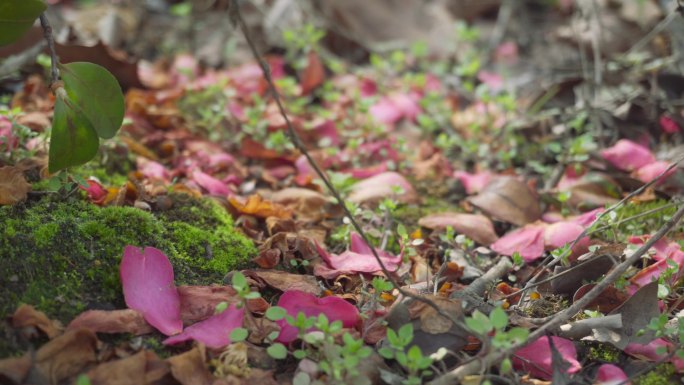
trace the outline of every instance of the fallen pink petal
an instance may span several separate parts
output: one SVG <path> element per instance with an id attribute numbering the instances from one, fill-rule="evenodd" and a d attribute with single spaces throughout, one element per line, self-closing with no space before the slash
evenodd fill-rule
<path id="1" fill-rule="evenodd" d="M 278 306 L 287 310 L 287 314 L 295 318 L 299 312 L 303 313 L 308 317 L 317 316 L 324 313 L 330 322 L 341 321 L 345 328 L 355 328 L 360 320 L 359 312 L 357 308 L 348 302 L 338 297 L 330 296 L 322 298 L 318 298 L 312 294 L 296 290 L 290 290 L 283 293 L 279 299 Z M 298 338 L 298 329 L 291 325 L 284 319 L 277 321 L 281 329 L 280 333 L 277 340 L 283 343 L 290 343 Z"/>
<path id="2" fill-rule="evenodd" d="M 629 378 L 621 368 L 615 365 L 611 364 L 602 364 L 597 371 L 597 375 L 593 383 L 595 385 L 631 385 Z"/>
<path id="3" fill-rule="evenodd" d="M 134 246 L 125 246 L 120 268 L 120 274 L 126 306 L 141 312 L 147 322 L 165 335 L 173 335 L 181 332 L 183 327 L 180 315 L 180 298 L 174 282 L 173 268 L 167 257 L 158 249 L 151 247 L 147 247 L 143 250 Z"/>
<path id="4" fill-rule="evenodd" d="M 655 162 L 655 158 L 649 149 L 632 141 L 625 139 L 621 139 L 613 146 L 600 152 L 603 158 L 617 168 L 626 171 L 633 171 L 652 163 Z"/>
<path id="5" fill-rule="evenodd" d="M 522 348 L 516 351 L 512 358 L 513 365 L 517 369 L 528 373 L 533 377 L 549 381 L 552 377 L 554 366 L 552 362 L 552 353 L 548 336 L 542 336 L 533 342 Z M 580 364 L 577 360 L 577 353 L 573 342 L 564 338 L 554 336 L 549 338 L 551 338 L 555 348 L 560 354 L 562 358 L 569 367 L 566 372 L 569 374 L 577 373 L 581 368 Z"/>
<path id="6" fill-rule="evenodd" d="M 528 225 L 506 234 L 491 245 L 491 249 L 503 255 L 512 256 L 515 252 L 519 253 L 526 263 L 530 263 L 541 257 L 544 252 L 544 237 L 545 227 L 537 225 Z"/>
<path id="7" fill-rule="evenodd" d="M 217 349 L 223 348 L 231 343 L 230 334 L 234 328 L 242 327 L 244 315 L 244 308 L 238 309 L 232 304 L 229 308 L 202 321 L 196 323 L 188 327 L 181 333 L 168 338 L 162 342 L 166 345 L 172 345 L 192 340 L 202 343 L 210 348 Z"/>

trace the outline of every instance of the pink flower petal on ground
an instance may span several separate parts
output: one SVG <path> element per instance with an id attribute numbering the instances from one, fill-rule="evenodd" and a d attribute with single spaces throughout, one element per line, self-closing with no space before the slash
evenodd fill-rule
<path id="1" fill-rule="evenodd" d="M 649 149 L 634 142 L 626 139 L 621 139 L 613 146 L 602 151 L 601 154 L 603 158 L 617 168 L 626 171 L 634 171 L 646 165 L 654 162 L 655 158 Z"/>
<path id="2" fill-rule="evenodd" d="M 174 277 L 173 268 L 167 257 L 159 250 L 148 246 L 142 251 L 137 247 L 129 245 L 125 248 L 120 267 L 120 274 L 125 302 L 129 308 L 137 310 L 142 313 L 147 322 L 164 334 L 169 335 L 177 334 L 182 331 L 182 322 L 180 316 L 180 298 L 174 283 Z"/>
<path id="3" fill-rule="evenodd" d="M 372 117 L 379 122 L 385 124 L 392 125 L 400 120 L 403 116 L 403 112 L 390 98 L 384 97 L 370 107 L 369 112 Z"/>
<path id="4" fill-rule="evenodd" d="M 409 120 L 414 121 L 416 118 L 422 111 L 420 107 L 419 102 L 420 96 L 413 94 L 406 94 L 400 93 L 392 96 L 392 102 L 398 109 L 401 113 L 401 117 Z"/>
<path id="5" fill-rule="evenodd" d="M 338 146 L 340 143 L 339 133 L 338 132 L 334 121 L 329 119 L 313 128 L 313 130 L 316 134 L 319 141 L 324 139 L 327 141 L 320 147 L 331 146 Z"/>
<path id="6" fill-rule="evenodd" d="M 574 241 L 582 232 L 584 230 L 583 226 L 573 222 L 567 221 L 562 221 L 550 225 L 545 228 L 544 235 L 544 242 L 546 246 L 553 248 L 559 248 Z"/>
<path id="7" fill-rule="evenodd" d="M 622 369 L 615 365 L 611 364 L 604 364 L 599 367 L 596 378 L 593 385 L 631 385 L 629 378 Z"/>
<path id="8" fill-rule="evenodd" d="M 352 233 L 351 238 L 351 249 L 338 255 L 329 253 L 316 243 L 317 250 L 319 254 L 329 267 L 337 271 L 341 274 L 346 272 L 365 273 L 374 273 L 382 270 L 379 264 L 372 253 L 371 249 L 365 244 L 360 236 L 356 233 Z M 398 268 L 402 261 L 403 255 L 395 256 L 386 251 L 375 248 L 375 249 L 386 268 L 390 271 L 394 271 Z M 326 271 L 326 275 L 334 273 Z"/>
<path id="9" fill-rule="evenodd" d="M 386 198 L 396 197 L 400 202 L 409 203 L 414 202 L 417 198 L 415 191 L 411 185 L 401 174 L 394 172 L 384 172 L 356 183 L 353 187 L 348 200 L 357 203 L 363 203 L 377 201 Z"/>
<path id="10" fill-rule="evenodd" d="M 645 183 L 649 182 L 665 171 L 670 166 L 669 162 L 663 161 L 656 161 L 639 168 L 634 174 L 635 178 Z M 672 168 L 659 179 L 655 184 L 661 184 L 669 177 L 675 173 L 676 168 Z"/>
<path id="11" fill-rule="evenodd" d="M 480 191 L 489 183 L 493 176 L 490 172 L 478 172 L 473 174 L 463 171 L 455 171 L 453 175 L 456 178 L 460 180 L 468 194 L 472 194 L 476 193 Z"/>
<path id="12" fill-rule="evenodd" d="M 638 272 L 630 280 L 630 282 L 637 287 L 642 287 L 655 280 L 657 280 L 664 271 L 670 268 L 668 260 L 675 262 L 679 267 L 679 269 L 669 280 L 672 284 L 682 277 L 684 265 L 684 252 L 676 242 L 672 242 L 659 252 L 657 247 L 656 250 L 656 255 L 660 254 L 659 258 L 661 259 Z M 665 258 L 662 257 L 664 253 Z"/>
<path id="13" fill-rule="evenodd" d="M 513 365 L 516 369 L 524 371 L 528 373 L 533 377 L 545 380 L 551 380 L 553 371 L 552 358 L 552 353 L 548 336 L 543 336 L 530 344 L 516 351 L 512 358 Z M 551 336 L 555 348 L 570 367 L 567 369 L 566 373 L 570 374 L 578 372 L 582 367 L 577 360 L 576 349 L 572 341 L 564 338 Z"/>
<path id="14" fill-rule="evenodd" d="M 518 61 L 518 48 L 517 43 L 510 41 L 500 44 L 495 50 L 494 55 L 495 61 L 504 63 L 508 64 L 512 64 Z"/>
<path id="15" fill-rule="evenodd" d="M 4 116 L 0 116 L 0 150 L 5 151 L 13 150 L 17 147 L 19 142 L 19 138 L 13 133 L 12 126 L 13 128 L 12 122 L 8 118 Z"/>
<path id="16" fill-rule="evenodd" d="M 571 221 L 580 225 L 584 227 L 591 225 L 598 215 L 605 210 L 602 208 L 598 208 L 582 214 L 570 219 Z"/>
<path id="17" fill-rule="evenodd" d="M 504 84 L 503 77 L 499 74 L 488 71 L 483 70 L 478 72 L 477 76 L 478 80 L 487 86 L 491 91 L 496 92 L 502 89 Z"/>
<path id="18" fill-rule="evenodd" d="M 357 168 L 346 170 L 342 170 L 342 172 L 350 174 L 353 178 L 358 179 L 366 179 L 374 176 L 388 171 L 387 161 L 373 166 L 362 168 Z"/>
<path id="19" fill-rule="evenodd" d="M 223 182 L 199 170 L 192 171 L 192 179 L 201 187 L 206 190 L 209 194 L 214 195 L 225 196 L 229 194 L 230 190 L 227 185 Z"/>
<path id="20" fill-rule="evenodd" d="M 238 327 L 242 327 L 244 315 L 244 308 L 238 309 L 232 304 L 228 309 L 205 320 L 196 323 L 188 327 L 180 334 L 170 337 L 162 342 L 166 345 L 172 345 L 190 340 L 194 340 L 202 343 L 210 348 L 217 349 L 227 346 L 231 343 L 230 336 L 231 331 Z"/>
<path id="21" fill-rule="evenodd" d="M 80 185 L 79 184 L 79 188 L 86 191 L 89 200 L 94 203 L 100 205 L 103 203 L 108 193 L 108 192 L 100 183 L 95 180 L 89 179 L 87 182 L 89 187 L 86 188 Z"/>
<path id="22" fill-rule="evenodd" d="M 352 328 L 356 326 L 360 319 L 359 312 L 357 308 L 348 302 L 338 297 L 332 296 L 322 298 L 318 298 L 311 294 L 297 290 L 287 290 L 280 298 L 277 305 L 287 310 L 287 314 L 296 318 L 297 314 L 301 312 L 308 317 L 317 316 L 324 313 L 330 322 L 340 320 L 345 328 Z M 281 329 L 277 341 L 284 343 L 289 343 L 297 339 L 298 330 L 284 319 L 277 321 Z"/>
<path id="23" fill-rule="evenodd" d="M 377 84 L 374 80 L 367 78 L 363 78 L 359 87 L 361 97 L 369 97 L 375 95 L 377 92 Z"/>
<path id="24" fill-rule="evenodd" d="M 522 256 L 526 263 L 532 262 L 542 256 L 544 249 L 544 226 L 530 225 L 516 230 L 505 235 L 491 245 L 491 249 L 503 255 L 512 256 L 516 251 Z"/>
<path id="25" fill-rule="evenodd" d="M 155 161 L 148 160 L 142 157 L 138 157 L 137 162 L 137 168 L 140 173 L 147 178 L 161 180 L 170 180 L 170 174 L 165 166 Z"/>
<path id="26" fill-rule="evenodd" d="M 666 115 L 662 115 L 659 120 L 659 124 L 663 132 L 670 134 L 674 134 L 680 131 L 680 127 L 679 126 L 672 118 Z"/>

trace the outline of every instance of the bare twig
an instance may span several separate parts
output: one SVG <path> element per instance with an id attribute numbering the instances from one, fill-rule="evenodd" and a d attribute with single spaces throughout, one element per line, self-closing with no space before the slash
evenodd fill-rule
<path id="1" fill-rule="evenodd" d="M 330 192 L 340 205 L 354 228 L 368 246 L 379 265 L 383 273 L 392 283 L 400 294 L 406 297 L 414 299 L 431 307 L 440 315 L 444 317 L 460 327 L 466 328 L 463 322 L 453 315 L 443 311 L 437 304 L 421 295 L 417 295 L 401 288 L 379 256 L 376 250 L 372 245 L 359 223 L 355 220 L 345 201 L 337 190 L 332 184 L 327 176 L 312 157 L 301 141 L 292 124 L 287 114 L 271 76 L 270 70 L 268 65 L 259 53 L 249 33 L 248 28 L 240 12 L 238 0 L 232 0 L 230 10 L 230 18 L 241 30 L 255 59 L 258 63 L 261 69 L 268 86 L 270 92 L 276 104 L 281 115 L 285 119 L 288 136 L 293 144 L 304 156 Z"/>
<path id="2" fill-rule="evenodd" d="M 46 40 L 51 59 L 51 85 L 60 80 L 59 79 L 59 71 L 57 67 L 57 64 L 59 60 L 55 49 L 55 45 L 52 28 L 49 22 L 45 13 L 40 14 L 40 21 L 43 31 L 44 39 Z"/>
<path id="3" fill-rule="evenodd" d="M 491 365 L 510 355 L 517 350 L 545 335 L 565 322 L 581 310 L 617 280 L 625 271 L 642 257 L 654 244 L 668 233 L 684 217 L 684 205 L 674 215 L 633 254 L 624 261 L 615 267 L 595 286 L 589 292 L 566 309 L 555 315 L 547 322 L 531 333 L 526 341 L 516 344 L 505 350 L 492 352 L 483 357 L 482 362 L 474 361 L 456 368 L 431 382 L 430 385 L 444 385 L 457 383 L 466 376 L 477 372 L 482 364 Z"/>

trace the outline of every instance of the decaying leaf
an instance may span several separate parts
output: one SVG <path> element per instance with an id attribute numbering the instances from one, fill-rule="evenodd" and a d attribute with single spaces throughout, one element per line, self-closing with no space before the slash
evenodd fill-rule
<path id="1" fill-rule="evenodd" d="M 477 195 L 469 198 L 469 202 L 494 218 L 520 226 L 533 222 L 540 218 L 541 212 L 539 205 L 539 198 L 531 191 L 527 185 L 516 178 L 512 177 L 499 177 L 494 179 Z"/>
<path id="2" fill-rule="evenodd" d="M 19 168 L 11 166 L 0 167 L 0 205 L 12 205 L 17 203 L 26 199 L 28 191 L 31 191 L 31 185 L 26 180 L 23 173 Z"/>

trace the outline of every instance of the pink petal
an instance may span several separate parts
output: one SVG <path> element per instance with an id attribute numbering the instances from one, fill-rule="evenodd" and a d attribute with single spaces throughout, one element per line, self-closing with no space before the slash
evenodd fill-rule
<path id="1" fill-rule="evenodd" d="M 148 160 L 142 157 L 138 157 L 137 162 L 137 168 L 140 173 L 144 176 L 151 179 L 166 180 L 170 180 L 170 174 L 166 167 L 159 163 L 155 161 Z"/>
<path id="2" fill-rule="evenodd" d="M 551 380 L 553 371 L 552 360 L 552 354 L 548 336 L 543 336 L 530 344 L 516 351 L 512 359 L 515 368 L 529 373 L 533 377 L 545 380 Z M 572 341 L 564 338 L 553 336 L 552 338 L 555 349 L 559 352 L 566 363 L 571 364 L 566 373 L 572 374 L 577 372 L 581 369 L 581 365 L 577 360 L 577 356 L 575 347 Z"/>
<path id="3" fill-rule="evenodd" d="M 478 72 L 477 77 L 479 81 L 488 86 L 490 90 L 495 92 L 500 90 L 503 88 L 504 82 L 502 76 L 498 74 L 488 71 L 483 70 Z"/>
<path id="4" fill-rule="evenodd" d="M 357 168 L 346 170 L 341 171 L 350 174 L 353 178 L 358 179 L 366 179 L 374 176 L 388 171 L 387 162 L 383 162 L 373 166 L 362 168 Z"/>
<path id="5" fill-rule="evenodd" d="M 360 96 L 363 97 L 369 97 L 375 95 L 377 92 L 377 83 L 373 80 L 368 78 L 364 78 L 361 80 L 361 84 L 359 88 L 360 90 Z"/>
<path id="6" fill-rule="evenodd" d="M 639 168 L 634 175 L 637 179 L 645 183 L 649 182 L 654 179 L 659 175 L 667 170 L 670 164 L 665 161 L 656 161 Z M 672 168 L 659 179 L 655 184 L 660 184 L 664 182 L 667 178 L 675 173 L 676 168 Z"/>
<path id="7" fill-rule="evenodd" d="M 656 361 L 660 360 L 663 356 L 667 355 L 667 351 L 674 346 L 671 343 L 661 338 L 652 341 L 647 344 L 643 344 L 631 343 L 627 345 L 623 351 L 627 354 L 631 355 L 637 358 L 642 359 L 649 361 Z M 664 354 L 659 354 L 655 351 L 660 348 L 665 348 L 666 350 Z"/>
<path id="8" fill-rule="evenodd" d="M 316 243 L 317 250 L 319 254 L 329 267 L 340 272 L 341 275 L 344 272 L 369 273 L 374 273 L 382 270 L 379 264 L 368 247 L 364 245 L 362 240 L 354 240 L 354 232 L 352 235 L 352 250 L 346 251 L 339 255 L 331 254 L 324 250 L 321 246 Z M 394 272 L 400 265 L 402 260 L 402 255 L 394 256 L 383 250 L 376 249 L 380 258 L 387 269 Z M 333 272 L 327 272 L 329 275 Z"/>
<path id="9" fill-rule="evenodd" d="M 603 207 L 595 209 L 572 218 L 571 221 L 576 223 L 584 227 L 589 226 L 595 220 L 598 215 L 604 211 Z"/>
<path id="10" fill-rule="evenodd" d="M 334 121 L 329 119 L 318 125 L 313 129 L 317 136 L 319 140 L 326 138 L 329 141 L 325 144 L 328 146 L 336 146 L 340 144 L 340 140 L 338 132 Z"/>
<path id="11" fill-rule="evenodd" d="M 494 53 L 494 57 L 497 62 L 503 62 L 509 64 L 515 63 L 518 59 L 518 47 L 516 43 L 511 41 L 503 43 L 497 47 Z"/>
<path id="12" fill-rule="evenodd" d="M 659 120 L 659 124 L 663 132 L 670 134 L 674 134 L 680 131 L 680 127 L 679 126 L 672 118 L 666 115 L 662 115 Z"/>
<path id="13" fill-rule="evenodd" d="M 13 128 L 12 122 L 8 118 L 4 116 L 0 116 L 0 150 L 5 151 L 11 150 L 17 147 L 19 142 L 19 138 L 13 133 L 12 126 Z"/>
<path id="14" fill-rule="evenodd" d="M 194 340 L 202 343 L 210 348 L 217 349 L 227 346 L 231 343 L 230 334 L 234 328 L 242 327 L 244 315 L 244 308 L 238 309 L 232 304 L 228 309 L 205 320 L 196 323 L 188 327 L 180 334 L 170 337 L 162 342 L 166 345 L 171 345 L 176 344 L 190 340 Z"/>
<path id="15" fill-rule="evenodd" d="M 545 245 L 554 248 L 559 248 L 574 241 L 582 232 L 584 230 L 583 226 L 573 222 L 567 221 L 561 221 L 547 226 L 544 232 L 544 241 Z"/>
<path id="16" fill-rule="evenodd" d="M 621 139 L 613 146 L 602 151 L 601 154 L 603 158 L 614 166 L 625 171 L 634 171 L 646 165 L 654 162 L 655 158 L 649 149 L 634 142 L 626 139 Z"/>
<path id="17" fill-rule="evenodd" d="M 108 193 L 108 192 L 101 184 L 94 180 L 90 179 L 87 182 L 89 186 L 88 188 L 83 188 L 85 187 L 79 185 L 79 188 L 86 191 L 89 200 L 94 203 L 98 204 L 102 204 Z"/>
<path id="18" fill-rule="evenodd" d="M 541 257 L 544 251 L 544 226 L 530 225 L 516 230 L 505 235 L 490 246 L 491 249 L 501 254 L 510 256 L 517 252 L 522 256 L 527 264 Z"/>
<path id="19" fill-rule="evenodd" d="M 397 122 L 402 118 L 403 114 L 401 110 L 390 98 L 384 97 L 370 107 L 369 112 L 373 118 L 379 122 L 385 124 L 392 125 Z"/>
<path id="20" fill-rule="evenodd" d="M 478 192 L 482 190 L 489 182 L 494 175 L 489 172 L 478 172 L 473 174 L 463 171 L 454 171 L 454 177 L 460 180 L 468 194 L 473 194 Z"/>
<path id="21" fill-rule="evenodd" d="M 384 172 L 359 182 L 354 185 L 349 196 L 349 201 L 357 203 L 362 203 L 381 200 L 379 199 L 396 196 L 397 200 L 406 203 L 414 202 L 417 198 L 416 193 L 411 185 L 401 174 L 394 172 Z M 395 193 L 395 188 L 399 188 L 404 192 Z"/>
<path id="22" fill-rule="evenodd" d="M 615 365 L 611 364 L 604 364 L 599 367 L 595 381 L 594 380 L 594 385 L 617 385 L 622 384 L 627 385 L 631 385 L 629 378 L 622 369 Z"/>
<path id="23" fill-rule="evenodd" d="M 402 117 L 408 120 L 414 121 L 415 119 L 422 111 L 420 107 L 419 102 L 420 96 L 413 94 L 406 94 L 400 93 L 392 96 L 392 102 L 401 113 L 401 117 Z"/>
<path id="24" fill-rule="evenodd" d="M 192 179 L 201 187 L 206 190 L 209 194 L 214 195 L 225 196 L 229 194 L 230 190 L 227 185 L 223 182 L 199 170 L 195 170 L 192 174 Z"/>
<path id="25" fill-rule="evenodd" d="M 630 282 L 638 287 L 642 287 L 651 282 L 658 279 L 662 273 L 670 267 L 667 260 L 674 261 L 679 267 L 679 269 L 669 281 L 673 283 L 677 281 L 682 275 L 684 271 L 684 253 L 676 242 L 673 242 L 665 248 L 665 258 L 658 261 L 641 270 L 630 279 Z M 657 250 L 656 255 L 659 254 Z M 661 253 L 661 259 L 663 253 Z"/>
<path id="26" fill-rule="evenodd" d="M 322 298 L 318 298 L 311 294 L 302 291 L 294 290 L 287 290 L 280 298 L 278 302 L 278 306 L 286 308 L 288 315 L 296 318 L 297 314 L 301 312 L 308 317 L 317 316 L 324 313 L 330 322 L 340 320 L 345 328 L 352 328 L 356 326 L 360 319 L 358 309 L 348 302 L 338 297 L 330 296 Z M 288 343 L 297 339 L 298 330 L 284 319 L 277 322 L 281 329 L 277 341 L 284 343 Z"/>
<path id="27" fill-rule="evenodd" d="M 125 248 L 120 267 L 120 275 L 122 283 L 125 302 L 129 308 L 137 310 L 142 313 L 145 320 L 161 332 L 167 335 L 177 334 L 182 331 L 182 322 L 180 316 L 180 298 L 174 283 L 174 275 L 172 266 L 168 259 L 160 250 L 148 246 L 142 251 L 137 247 L 129 245 Z"/>

